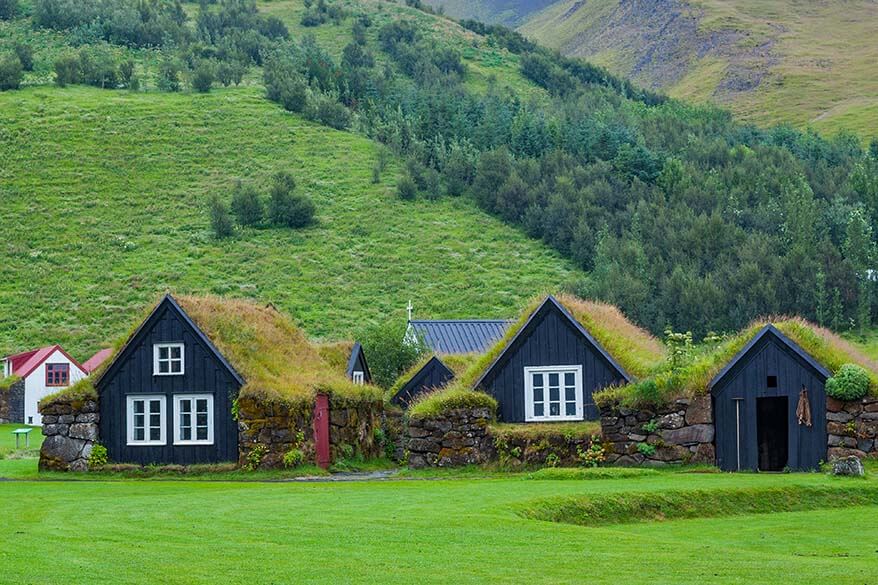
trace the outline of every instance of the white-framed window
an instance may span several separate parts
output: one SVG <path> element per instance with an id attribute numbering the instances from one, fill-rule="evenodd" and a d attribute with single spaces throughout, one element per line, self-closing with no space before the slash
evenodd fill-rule
<path id="1" fill-rule="evenodd" d="M 154 375 L 184 375 L 184 344 L 180 343 L 169 343 L 165 344 L 154 344 Z"/>
<path id="2" fill-rule="evenodd" d="M 548 421 L 583 420 L 582 365 L 570 366 L 545 366 L 524 368 L 525 388 L 525 421 Z"/>
<path id="3" fill-rule="evenodd" d="M 213 396 L 208 394 L 174 395 L 174 445 L 183 445 L 214 444 L 214 418 L 213 414 L 214 404 Z"/>
<path id="4" fill-rule="evenodd" d="M 365 383 L 364 380 L 364 372 L 362 371 L 353 371 L 352 374 L 352 380 L 355 384 L 359 384 L 361 385 Z"/>
<path id="5" fill-rule="evenodd" d="M 127 397 L 127 444 L 137 446 L 166 445 L 166 420 L 165 397 L 154 395 L 132 395 Z"/>

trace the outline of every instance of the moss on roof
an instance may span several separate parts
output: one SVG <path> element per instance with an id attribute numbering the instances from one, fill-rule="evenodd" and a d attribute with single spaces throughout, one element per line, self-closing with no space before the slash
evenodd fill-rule
<path id="1" fill-rule="evenodd" d="M 412 418 L 426 418 L 439 416 L 451 410 L 463 408 L 486 408 L 490 411 L 491 417 L 495 416 L 498 403 L 494 398 L 483 392 L 461 388 L 453 384 L 421 395 L 419 395 L 407 413 Z"/>
<path id="2" fill-rule="evenodd" d="M 15 383 L 21 380 L 20 376 L 14 375 L 10 375 L 0 380 L 0 392 L 5 392 L 9 390 Z"/>
<path id="3" fill-rule="evenodd" d="M 324 346 L 322 351 L 319 345 L 311 342 L 289 317 L 272 308 L 262 306 L 246 300 L 221 298 L 216 296 L 182 296 L 177 299 L 179 304 L 226 358 L 246 380 L 239 395 L 270 401 L 310 401 L 317 392 L 327 393 L 338 399 L 363 400 L 381 400 L 380 390 L 370 385 L 358 385 L 347 379 L 343 366 L 339 367 L 340 344 L 334 347 Z"/>
<path id="4" fill-rule="evenodd" d="M 667 362 L 649 378 L 637 383 L 605 390 L 595 395 L 595 401 L 602 405 L 614 401 L 629 406 L 635 406 L 706 394 L 711 381 L 767 324 L 772 324 L 834 375 L 845 363 L 854 363 L 864 368 L 870 377 L 870 394 L 878 396 L 878 362 L 871 359 L 852 344 L 829 330 L 797 317 L 777 317 L 757 320 L 735 335 L 717 344 L 697 346 L 690 359 L 673 370 Z"/>
<path id="5" fill-rule="evenodd" d="M 88 400 L 97 400 L 98 395 L 93 383 L 94 379 L 91 375 L 81 379 L 72 385 L 55 393 L 45 397 L 39 401 L 38 409 L 41 409 L 57 402 L 75 402 L 79 401 L 84 402 Z"/>

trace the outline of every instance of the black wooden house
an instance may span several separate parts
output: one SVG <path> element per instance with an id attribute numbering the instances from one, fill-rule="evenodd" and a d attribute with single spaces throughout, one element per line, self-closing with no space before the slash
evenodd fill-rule
<path id="1" fill-rule="evenodd" d="M 826 408 L 825 383 L 831 372 L 775 327 L 768 324 L 710 381 L 714 418 L 717 465 L 725 471 L 744 470 L 779 471 L 785 469 L 816 469 L 827 453 Z"/>
<path id="2" fill-rule="evenodd" d="M 623 368 L 570 312 L 554 296 L 548 296 L 510 340 L 500 354 L 478 379 L 474 386 L 493 396 L 499 403 L 499 418 L 505 422 L 540 422 L 594 420 L 599 418 L 599 411 L 593 400 L 594 392 L 612 385 L 630 381 L 630 377 Z"/>
<path id="3" fill-rule="evenodd" d="M 193 464 L 238 460 L 238 428 L 232 414 L 233 402 L 245 381 L 171 295 L 166 295 L 120 350 L 95 383 L 100 399 L 100 437 L 112 461 L 146 464 L 154 463 Z"/>
<path id="4" fill-rule="evenodd" d="M 411 377 L 391 398 L 391 403 L 402 407 L 407 407 L 420 395 L 431 390 L 443 387 L 455 377 L 454 373 L 438 356 L 432 355 L 426 363 L 414 373 Z"/>

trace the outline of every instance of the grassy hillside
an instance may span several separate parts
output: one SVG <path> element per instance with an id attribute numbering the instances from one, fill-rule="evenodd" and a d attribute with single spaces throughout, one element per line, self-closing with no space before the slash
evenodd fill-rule
<path id="1" fill-rule="evenodd" d="M 874 74 L 874 65 L 878 60 L 878 4 L 870 0 L 848 0 L 842 3 L 742 0 L 654 0 L 629 4 L 614 0 L 560 0 L 538 14 L 533 14 L 520 30 L 532 39 L 570 55 L 584 57 L 650 87 L 663 89 L 680 98 L 715 101 L 727 106 L 743 118 L 761 124 L 788 122 L 832 133 L 844 128 L 865 137 L 878 136 L 878 79 Z"/>
<path id="2" fill-rule="evenodd" d="M 455 18 L 466 19 L 472 19 L 487 23 L 497 23 L 512 27 L 522 24 L 530 15 L 551 5 L 556 0 L 426 0 L 425 3 Z"/>
<path id="3" fill-rule="evenodd" d="M 392 194 L 399 165 L 392 160 L 379 185 L 370 183 L 378 146 L 365 138 L 309 123 L 265 100 L 258 88 L 216 90 L 209 95 L 117 92 L 79 87 L 40 87 L 0 94 L 0 197 L 4 205 L 0 258 L 0 353 L 49 342 L 61 342 L 79 358 L 127 331 L 142 308 L 164 290 L 249 297 L 274 304 L 293 315 L 312 336 L 344 336 L 367 322 L 403 316 L 406 300 L 413 299 L 418 315 L 505 317 L 536 292 L 573 277 L 570 266 L 546 248 L 481 211 L 465 198 L 447 198 L 437 202 L 401 202 Z M 235 177 L 266 183 L 272 171 L 289 170 L 317 205 L 318 225 L 301 231 L 274 229 L 247 231 L 232 240 L 216 241 L 209 230 L 205 201 L 213 191 L 226 196 Z"/>

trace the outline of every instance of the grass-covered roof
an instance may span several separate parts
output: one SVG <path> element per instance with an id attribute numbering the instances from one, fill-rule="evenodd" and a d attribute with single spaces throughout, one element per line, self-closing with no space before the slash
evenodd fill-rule
<path id="1" fill-rule="evenodd" d="M 688 397 L 706 394 L 713 379 L 766 325 L 770 323 L 834 375 L 844 364 L 851 363 L 862 367 L 869 374 L 871 395 L 878 395 L 878 362 L 870 358 L 851 343 L 829 330 L 797 317 L 777 317 L 756 320 L 737 334 L 715 344 L 706 344 L 693 348 L 689 357 L 675 367 L 666 362 L 657 367 L 651 375 L 637 383 L 606 390 L 595 395 L 595 399 L 600 403 L 616 400 L 629 405 L 645 404 L 666 401 L 673 398 Z"/>

